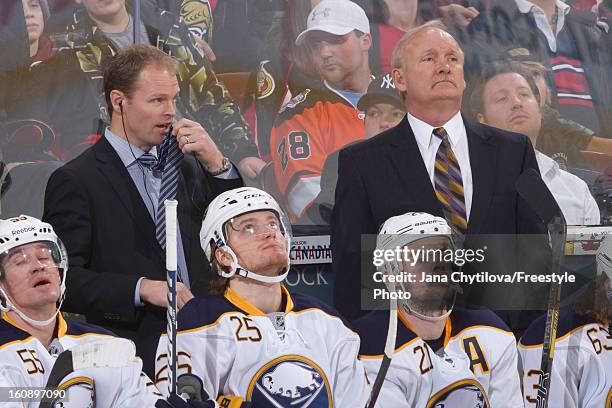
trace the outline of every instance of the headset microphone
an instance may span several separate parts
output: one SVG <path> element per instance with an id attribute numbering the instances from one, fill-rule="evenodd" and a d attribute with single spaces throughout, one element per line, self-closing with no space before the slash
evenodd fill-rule
<path id="1" fill-rule="evenodd" d="M 121 119 L 124 132 L 129 149 L 133 157 L 135 162 L 141 170 L 145 192 L 150 202 L 153 213 L 155 213 L 155 206 L 151 197 L 148 190 L 146 181 L 145 170 L 142 164 L 138 160 L 133 151 L 131 143 L 130 143 L 127 129 L 125 125 L 123 105 L 123 98 L 119 102 L 121 114 Z M 172 130 L 172 125 L 170 128 L 170 133 Z"/>

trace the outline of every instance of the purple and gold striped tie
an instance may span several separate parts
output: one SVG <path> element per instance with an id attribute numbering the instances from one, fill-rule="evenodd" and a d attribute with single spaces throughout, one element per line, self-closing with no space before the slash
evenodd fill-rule
<path id="1" fill-rule="evenodd" d="M 438 149 L 435 160 L 434 181 L 435 192 L 438 199 L 442 206 L 445 218 L 457 232 L 465 235 L 467 228 L 467 221 L 464 196 L 464 191 L 460 167 L 456 157 L 451 147 L 448 134 L 443 127 L 433 129 L 433 134 L 442 141 Z"/>

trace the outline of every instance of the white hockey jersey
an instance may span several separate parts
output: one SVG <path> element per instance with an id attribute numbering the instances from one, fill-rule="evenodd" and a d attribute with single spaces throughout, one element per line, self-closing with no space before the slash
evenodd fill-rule
<path id="1" fill-rule="evenodd" d="M 77 345 L 97 339 L 108 338 L 113 334 L 99 327 L 79 322 L 66 321 L 58 313 L 57 328 L 57 340 L 51 343 L 49 350 L 37 339 L 23 330 L 4 313 L 0 322 L 0 387 L 45 387 L 59 352 L 71 349 Z M 130 365 L 118 368 L 99 367 L 74 371 L 64 377 L 57 388 L 67 390 L 72 400 L 73 393 L 95 389 L 95 408 L 109 407 L 153 407 L 161 396 L 146 375 L 141 372 L 143 362 L 139 359 L 135 359 Z M 3 401 L 0 405 L 4 408 L 37 408 L 41 400 L 33 400 L 28 402 L 18 401 Z M 74 406 L 75 401 L 69 401 L 67 407 Z"/>
<path id="2" fill-rule="evenodd" d="M 600 326 L 594 317 L 587 315 L 579 315 L 568 309 L 563 309 L 560 314 L 553 362 L 548 407 L 578 408 L 608 408 L 612 407 L 612 352 L 612 336 L 608 327 Z M 526 408 L 536 406 L 537 386 L 539 380 L 543 338 L 546 316 L 542 316 L 534 321 L 525 332 L 519 343 L 520 366 Z"/>
<path id="3" fill-rule="evenodd" d="M 303 294 L 290 294 L 283 286 L 284 312 L 269 317 L 228 287 L 225 296 L 194 297 L 178 313 L 177 351 L 178 375 L 189 371 L 201 378 L 207 393 L 215 398 L 220 395 L 241 396 L 258 408 L 299 407 L 364 407 L 369 395 L 369 388 L 362 363 L 357 359 L 360 341 L 358 335 L 349 329 L 334 311 L 316 299 Z M 163 393 L 167 388 L 167 336 L 162 334 L 158 347 L 156 361 L 156 385 Z"/>
<path id="4" fill-rule="evenodd" d="M 469 310 L 455 309 L 447 321 L 443 340 L 436 351 L 413 332 L 409 323 L 400 316 L 395 354 L 381 396 L 382 400 L 378 405 L 382 407 L 400 406 L 431 407 L 443 406 L 480 407 L 523 407 L 517 365 L 517 355 L 516 342 L 513 335 L 499 317 L 492 312 L 484 310 Z M 373 312 L 353 323 L 362 340 L 360 355 L 365 364 L 368 377 L 372 382 L 381 365 L 389 318 L 388 311 Z M 441 396 L 454 394 L 466 384 L 476 393 L 479 388 L 482 396 L 458 405 L 435 405 L 442 403 Z"/>

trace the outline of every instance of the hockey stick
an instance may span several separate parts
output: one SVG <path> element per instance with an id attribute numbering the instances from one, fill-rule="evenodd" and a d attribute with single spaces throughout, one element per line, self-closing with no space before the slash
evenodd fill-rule
<path id="1" fill-rule="evenodd" d="M 551 243 L 552 253 L 552 274 L 559 274 L 564 257 L 567 232 L 567 227 L 565 219 L 556 201 L 542 180 L 539 174 L 533 169 L 529 169 L 521 175 L 516 185 L 518 193 L 547 225 Z M 559 306 L 561 294 L 561 284 L 553 281 L 551 284 L 547 307 L 547 313 L 543 344 L 536 408 L 547 408 L 550 388 L 550 383 L 559 315 Z"/>
<path id="2" fill-rule="evenodd" d="M 391 297 L 390 306 L 389 323 L 386 343 L 385 346 L 383 360 L 380 367 L 373 385 L 367 408 L 372 408 L 374 407 L 393 357 L 395 348 L 397 332 L 397 322 L 398 318 L 397 313 L 397 300 Z"/>
<path id="3" fill-rule="evenodd" d="M 167 336 L 168 374 L 168 394 L 176 393 L 177 371 L 176 337 L 177 325 L 177 225 L 177 208 L 178 202 L 175 200 L 165 200 L 166 244 L 166 257 L 167 283 L 168 287 L 167 296 L 168 301 L 167 316 Z"/>

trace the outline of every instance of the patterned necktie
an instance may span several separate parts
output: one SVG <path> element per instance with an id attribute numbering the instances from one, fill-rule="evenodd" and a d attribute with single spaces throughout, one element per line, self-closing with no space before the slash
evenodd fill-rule
<path id="1" fill-rule="evenodd" d="M 142 155 L 141 155 L 137 160 L 142 167 L 149 169 L 153 169 L 157 162 L 157 158 L 155 156 L 150 153 L 146 153 Z"/>
<path id="2" fill-rule="evenodd" d="M 175 199 L 178 186 L 178 178 L 181 162 L 183 158 L 183 154 L 179 148 L 175 137 L 171 136 L 167 136 L 160 146 L 158 152 L 159 160 L 153 170 L 162 171 L 162 177 L 160 189 L 159 198 L 156 215 L 156 237 L 161 247 L 165 250 L 166 242 L 165 217 L 165 210 L 164 201 L 168 199 Z"/>
<path id="3" fill-rule="evenodd" d="M 467 221 L 464 197 L 464 191 L 459 163 L 450 145 L 448 134 L 443 127 L 433 129 L 433 134 L 442 141 L 438 149 L 435 160 L 434 180 L 435 192 L 438 199 L 442 206 L 445 218 L 457 232 L 465 235 L 467 228 Z"/>

